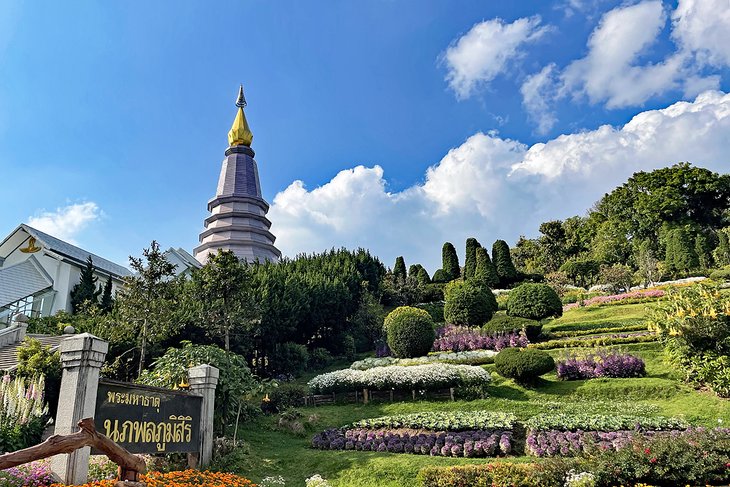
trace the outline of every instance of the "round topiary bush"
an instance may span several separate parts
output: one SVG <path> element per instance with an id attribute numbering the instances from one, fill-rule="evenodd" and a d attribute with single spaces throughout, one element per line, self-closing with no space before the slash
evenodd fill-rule
<path id="1" fill-rule="evenodd" d="M 507 315 L 536 320 L 541 320 L 548 317 L 557 317 L 562 316 L 562 303 L 556 292 L 549 286 L 545 284 L 529 283 L 521 285 L 510 291 L 507 303 Z"/>
<path id="2" fill-rule="evenodd" d="M 490 333 L 494 333 L 518 331 L 524 330 L 527 337 L 530 341 L 534 341 L 541 334 L 542 325 L 537 321 L 525 318 L 503 314 L 496 314 L 493 318 L 482 327 L 483 331 Z"/>
<path id="3" fill-rule="evenodd" d="M 555 363 L 552 357 L 547 353 L 540 350 L 528 348 L 507 348 L 500 351 L 495 357 L 494 362 L 496 370 L 500 375 L 507 378 L 511 378 L 520 383 L 534 383 L 541 375 L 551 371 L 555 367 Z"/>
<path id="4" fill-rule="evenodd" d="M 401 358 L 409 358 L 427 355 L 432 348 L 435 337 L 434 323 L 430 314 L 424 310 L 407 306 L 401 306 L 392 311 L 384 320 L 384 328 L 386 333 L 388 346 L 395 356 Z"/>
<path id="5" fill-rule="evenodd" d="M 448 284 L 444 290 L 445 301 L 444 312 L 444 316 L 446 323 L 450 324 L 468 326 L 480 326 L 490 320 L 496 310 L 496 300 L 489 289 L 469 281 L 455 281 Z"/>

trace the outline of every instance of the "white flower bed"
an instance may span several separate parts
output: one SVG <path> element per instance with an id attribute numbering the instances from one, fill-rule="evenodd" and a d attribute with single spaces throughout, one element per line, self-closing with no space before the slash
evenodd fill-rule
<path id="1" fill-rule="evenodd" d="M 367 370 L 375 367 L 396 366 L 414 366 L 434 363 L 465 364 L 476 365 L 492 363 L 494 357 L 498 352 L 491 350 L 475 350 L 473 351 L 432 353 L 426 356 L 411 358 L 384 357 L 380 358 L 367 358 L 353 363 L 349 368 L 357 370 Z"/>
<path id="2" fill-rule="evenodd" d="M 436 390 L 467 385 L 488 383 L 491 379 L 490 374 L 482 368 L 477 366 L 444 364 L 437 363 L 424 365 L 375 367 L 364 371 L 351 369 L 344 369 L 320 375 L 309 381 L 308 385 L 313 392 L 318 393 L 344 392 L 362 389 L 381 390 Z"/>

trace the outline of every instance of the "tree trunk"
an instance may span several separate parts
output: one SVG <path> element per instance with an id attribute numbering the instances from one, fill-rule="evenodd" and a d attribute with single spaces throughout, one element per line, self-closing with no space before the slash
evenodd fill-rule
<path id="1" fill-rule="evenodd" d="M 147 335 L 148 323 L 146 318 L 144 319 L 141 340 L 139 365 L 138 372 L 138 377 L 141 376 L 144 369 L 146 352 L 147 350 Z"/>

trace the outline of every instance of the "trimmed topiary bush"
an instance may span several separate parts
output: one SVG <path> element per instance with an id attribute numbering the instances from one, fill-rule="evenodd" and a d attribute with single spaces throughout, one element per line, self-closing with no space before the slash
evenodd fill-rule
<path id="1" fill-rule="evenodd" d="M 424 310 L 407 306 L 401 306 L 392 311 L 384 320 L 384 326 L 386 333 L 388 346 L 396 357 L 403 358 L 419 357 L 428 354 L 432 347 L 435 337 L 434 323 L 430 314 Z"/>
<path id="2" fill-rule="evenodd" d="M 449 281 L 448 277 L 444 271 L 443 269 L 439 269 L 434 272 L 432 279 L 432 282 L 437 283 L 445 283 Z"/>
<path id="3" fill-rule="evenodd" d="M 444 290 L 445 301 L 444 312 L 444 316 L 446 323 L 465 326 L 480 326 L 489 321 L 496 310 L 496 300 L 490 290 L 470 281 L 455 281 L 448 284 Z"/>
<path id="4" fill-rule="evenodd" d="M 457 279 L 461 276 L 461 272 L 457 254 L 453 244 L 446 242 L 442 248 L 442 268 L 446 278 L 447 282 L 452 280 Z"/>
<path id="5" fill-rule="evenodd" d="M 507 315 L 514 316 L 535 320 L 541 320 L 548 317 L 558 317 L 562 316 L 562 303 L 558 295 L 548 284 L 527 283 L 519 286 L 510 292 L 507 304 Z"/>
<path id="6" fill-rule="evenodd" d="M 546 352 L 540 350 L 528 348 L 505 348 L 496 355 L 495 360 L 495 366 L 496 370 L 501 376 L 513 379 L 519 383 L 533 383 L 542 375 L 549 372 L 554 369 L 555 363 L 552 357 Z"/>
<path id="7" fill-rule="evenodd" d="M 493 244 L 492 251 L 492 261 L 497 273 L 499 280 L 499 286 L 505 288 L 518 280 L 518 273 L 512 261 L 508 244 L 503 240 L 498 240 Z"/>
<path id="8" fill-rule="evenodd" d="M 530 341 L 534 341 L 540 335 L 542 328 L 542 324 L 534 320 L 503 314 L 497 314 L 481 328 L 486 332 L 493 333 L 519 331 L 524 330 L 527 337 Z"/>

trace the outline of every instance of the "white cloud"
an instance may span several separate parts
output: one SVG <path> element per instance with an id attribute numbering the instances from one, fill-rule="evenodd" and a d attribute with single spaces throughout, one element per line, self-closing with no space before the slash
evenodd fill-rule
<path id="1" fill-rule="evenodd" d="M 730 66 L 730 5 L 727 0 L 680 0 L 677 7 L 672 16 L 673 26 L 672 36 L 681 47 L 696 54 L 698 62 L 705 63 L 720 67 L 725 66 Z"/>
<path id="2" fill-rule="evenodd" d="M 333 246 L 367 247 L 391 266 L 397 255 L 404 255 L 409 263 L 421 262 L 433 272 L 440 264 L 440 245 L 448 239 L 460 250 L 466 237 L 474 236 L 487 246 L 500 237 L 512 242 L 521 234 L 535 235 L 539 222 L 583 213 L 603 194 L 624 181 L 634 172 L 686 161 L 726 173 L 729 165 L 726 148 L 730 127 L 730 93 L 704 92 L 692 102 L 678 102 L 664 109 L 641 112 L 622 128 L 604 126 L 594 130 L 564 135 L 529 148 L 517 141 L 501 138 L 496 134 L 477 133 L 449 152 L 436 164 L 427 170 L 424 181 L 400 192 L 389 192 L 382 167 L 367 168 L 362 166 L 342 171 L 326 184 L 309 191 L 297 180 L 275 197 L 270 213 L 279 248 L 288 256 L 305 251 L 320 251 Z"/>
<path id="3" fill-rule="evenodd" d="M 529 76 L 525 79 L 520 89 L 523 99 L 523 105 L 528 113 L 528 116 L 537 124 L 537 132 L 541 134 L 547 133 L 557 122 L 557 118 L 551 108 L 551 101 L 555 96 L 555 83 L 554 78 L 556 70 L 555 64 L 549 64 L 539 72 Z"/>
<path id="4" fill-rule="evenodd" d="M 92 222 L 98 220 L 101 215 L 101 213 L 96 203 L 92 202 L 73 204 L 51 211 L 42 210 L 37 215 L 29 217 L 27 223 L 32 227 L 56 237 L 71 243 L 75 243 L 75 237 Z"/>
<path id="5" fill-rule="evenodd" d="M 528 18 L 521 18 L 511 23 L 506 23 L 500 18 L 483 21 L 474 25 L 468 32 L 453 42 L 447 49 L 442 58 L 449 69 L 446 78 L 451 88 L 459 99 L 469 98 L 480 85 L 488 83 L 501 73 L 507 70 L 510 62 L 521 56 L 524 45 L 537 39 L 549 29 L 541 24 L 539 15 Z"/>

